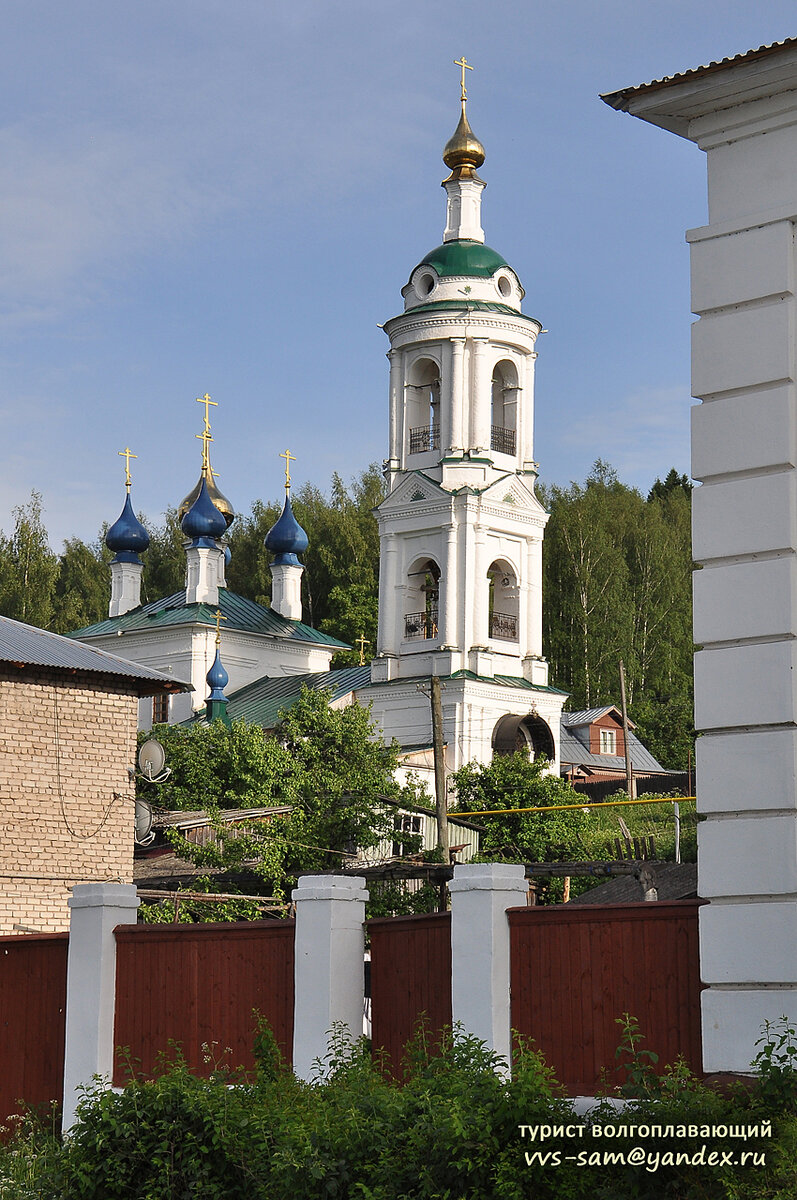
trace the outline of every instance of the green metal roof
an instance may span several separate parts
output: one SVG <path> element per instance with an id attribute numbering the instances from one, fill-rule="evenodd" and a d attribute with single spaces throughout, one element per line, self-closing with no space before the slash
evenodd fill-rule
<path id="1" fill-rule="evenodd" d="M 462 239 L 444 243 L 427 253 L 417 266 L 427 265 L 432 267 L 440 277 L 470 276 L 489 277 L 498 269 L 509 265 L 503 257 L 489 247 L 482 243 L 471 240 Z"/>
<path id="2" fill-rule="evenodd" d="M 562 695 L 570 695 L 566 691 L 547 685 L 534 684 L 522 677 L 508 676 L 504 675 L 488 676 L 479 675 L 467 668 L 453 672 L 450 676 L 440 676 L 441 681 L 462 679 L 519 690 L 527 690 Z M 411 681 L 409 676 L 396 679 L 367 685 L 374 688 L 394 688 L 400 686 L 405 686 Z M 428 676 L 419 676 L 418 680 L 428 678 Z"/>
<path id="3" fill-rule="evenodd" d="M 539 324 L 535 319 L 522 313 L 519 309 L 497 302 L 463 299 L 462 301 L 454 300 L 433 301 L 407 309 L 401 316 L 436 310 L 461 311 L 483 311 L 511 316 Z M 395 321 L 400 318 L 390 318 Z"/>
<path id="4" fill-rule="evenodd" d="M 215 626 L 215 607 L 207 604 L 186 604 L 183 590 L 170 596 L 150 602 L 119 616 L 110 618 L 71 633 L 69 637 L 83 640 L 123 632 L 139 632 L 171 626 L 194 624 Z M 234 629 L 278 638 L 348 649 L 347 644 L 298 621 L 293 621 L 244 597 L 220 588 L 218 606 L 226 619 L 224 630 Z"/>
<path id="5" fill-rule="evenodd" d="M 230 694 L 228 698 L 227 713 L 231 720 L 241 720 L 270 729 L 276 726 L 281 712 L 293 706 L 299 699 L 304 687 L 316 692 L 328 688 L 334 701 L 370 683 L 370 664 L 359 666 L 335 669 L 325 672 L 282 677 L 263 677 Z M 203 710 L 184 725 L 203 720 Z"/>

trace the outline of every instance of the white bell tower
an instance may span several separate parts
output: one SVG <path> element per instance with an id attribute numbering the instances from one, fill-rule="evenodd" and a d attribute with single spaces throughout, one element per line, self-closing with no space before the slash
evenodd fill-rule
<path id="1" fill-rule="evenodd" d="M 378 512 L 381 542 L 380 619 L 373 682 L 466 670 L 482 675 L 520 676 L 533 683 L 547 685 L 547 665 L 542 657 L 542 538 L 547 515 L 534 494 L 533 403 L 535 344 L 542 325 L 520 311 L 524 291 L 514 271 L 500 255 L 485 245 L 481 222 L 481 194 L 485 185 L 476 173 L 485 153 L 469 126 L 463 96 L 460 122 L 443 155 L 451 173 L 443 184 L 447 194 L 447 216 L 443 243 L 421 259 L 403 290 L 404 312 L 383 326 L 390 339 L 390 434 L 386 471 L 389 493 Z"/>

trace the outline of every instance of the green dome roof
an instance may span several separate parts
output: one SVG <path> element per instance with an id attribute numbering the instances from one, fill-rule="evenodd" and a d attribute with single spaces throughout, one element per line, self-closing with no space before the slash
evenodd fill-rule
<path id="1" fill-rule="evenodd" d="M 471 240 L 455 240 L 440 245 L 424 256 L 417 266 L 427 265 L 433 267 L 440 277 L 453 276 L 469 276 L 490 277 L 499 268 L 508 266 L 504 258 L 484 244 Z"/>

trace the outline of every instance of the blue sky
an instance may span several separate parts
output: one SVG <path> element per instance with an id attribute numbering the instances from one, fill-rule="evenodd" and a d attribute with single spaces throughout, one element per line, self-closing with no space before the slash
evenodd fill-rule
<path id="1" fill-rule="evenodd" d="M 12 528 L 11 509 L 38 489 L 54 549 L 69 535 L 93 539 L 102 520 L 115 520 L 123 501 L 123 447 L 132 446 L 135 507 L 155 517 L 190 490 L 200 467 L 201 408 L 193 399 L 206 391 L 214 398 L 212 456 L 222 489 L 240 511 L 279 495 L 285 446 L 297 456 L 293 480 L 327 486 L 333 470 L 348 478 L 387 453 L 387 339 L 377 325 L 401 310 L 400 289 L 420 257 L 441 240 L 444 218 L 442 149 L 458 118 L 458 71 L 452 61 L 464 54 L 477 68 L 468 76 L 469 118 L 486 151 L 483 217 L 488 242 L 515 267 L 526 289 L 525 310 L 550 330 L 539 341 L 535 454 L 546 483 L 582 479 L 598 456 L 643 490 L 672 466 L 688 472 L 689 312 L 687 229 L 706 222 L 704 157 L 692 144 L 609 109 L 597 96 L 795 34 L 794 4 L 771 0 L 765 7 L 729 0 L 668 0 L 536 3 L 435 0 L 265 3 L 261 0 L 141 0 L 125 5 L 104 0 L 7 0 L 0 39 L 0 408 L 4 451 L 0 473 L 0 528 Z"/>

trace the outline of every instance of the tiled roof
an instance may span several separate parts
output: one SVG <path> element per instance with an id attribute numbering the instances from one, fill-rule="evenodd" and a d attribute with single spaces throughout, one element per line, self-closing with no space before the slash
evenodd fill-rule
<path id="1" fill-rule="evenodd" d="M 227 712 L 231 720 L 243 720 L 251 724 L 258 724 L 267 729 L 275 727 L 281 712 L 289 708 L 299 700 L 303 687 L 315 691 L 326 689 L 330 690 L 332 702 L 370 683 L 370 665 L 361 666 L 335 669 L 325 672 L 279 677 L 263 677 L 230 694 L 228 698 Z M 202 720 L 203 714 L 199 713 L 193 720 Z"/>
<path id="2" fill-rule="evenodd" d="M 71 638 L 92 638 L 124 632 L 145 631 L 166 626 L 190 624 L 203 624 L 215 628 L 215 607 L 208 604 L 186 604 L 185 589 L 172 595 L 153 601 L 119 616 L 110 618 L 71 633 Z M 230 591 L 219 588 L 219 606 L 226 621 L 224 630 L 233 629 L 285 639 L 341 648 L 348 648 L 346 643 L 300 622 L 289 620 L 273 610 Z"/>
<path id="3" fill-rule="evenodd" d="M 134 681 L 134 690 L 143 696 L 165 691 L 191 691 L 191 686 L 162 673 L 76 641 L 5 617 L 0 617 L 0 661 L 20 666 L 39 666 L 72 671 L 80 671 L 120 677 Z"/>

